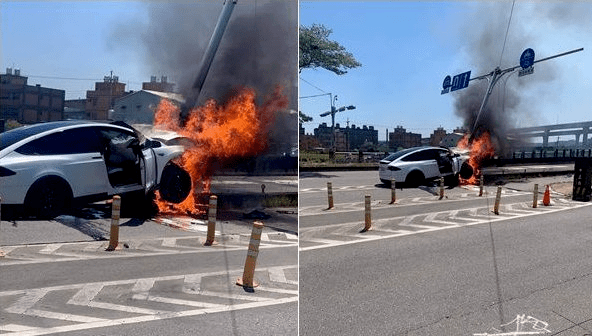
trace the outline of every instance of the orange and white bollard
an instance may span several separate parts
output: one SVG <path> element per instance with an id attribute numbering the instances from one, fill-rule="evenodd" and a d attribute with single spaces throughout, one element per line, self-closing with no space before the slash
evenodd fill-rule
<path id="1" fill-rule="evenodd" d="M 333 194 L 332 188 L 332 184 L 331 182 L 327 182 L 328 201 L 328 209 L 332 209 L 334 207 Z"/>
<path id="2" fill-rule="evenodd" d="M 538 184 L 534 184 L 533 195 L 533 208 L 537 208 L 538 196 Z"/>
<path id="3" fill-rule="evenodd" d="M 371 224 L 371 195 L 365 195 L 365 226 L 363 230 L 360 232 L 366 232 L 372 229 Z"/>
<path id="4" fill-rule="evenodd" d="M 501 197 L 502 187 L 500 186 L 498 186 L 494 207 L 494 214 L 499 215 L 499 209 Z"/>
<path id="5" fill-rule="evenodd" d="M 481 197 L 483 194 L 484 182 L 484 178 L 482 174 L 481 173 L 479 180 L 479 184 L 480 188 L 479 189 L 479 195 L 477 196 Z"/>
<path id="6" fill-rule="evenodd" d="M 105 250 L 109 251 L 113 251 L 117 248 L 119 240 L 119 222 L 120 218 L 121 196 L 115 195 L 112 201 L 112 218 L 110 230 L 110 240 L 108 248 Z"/>
<path id="7" fill-rule="evenodd" d="M 551 205 L 550 194 L 550 189 L 549 185 L 546 185 L 546 189 L 543 198 L 543 204 L 544 206 L 548 206 Z"/>
<path id="8" fill-rule="evenodd" d="M 396 182 L 394 178 L 392 178 L 391 181 L 391 200 L 390 204 L 392 204 L 396 203 Z"/>
<path id="9" fill-rule="evenodd" d="M 242 278 L 237 278 L 236 284 L 248 288 L 253 288 L 259 286 L 254 280 L 254 275 L 261 237 L 262 231 L 264 226 L 262 222 L 256 221 L 253 225 L 252 233 L 249 245 Z"/>
<path id="10" fill-rule="evenodd" d="M 440 179 L 440 185 L 439 183 L 440 189 L 439 196 L 439 200 L 442 200 L 444 197 L 444 179 L 442 176 Z"/>
<path id="11" fill-rule="evenodd" d="M 208 215 L 207 237 L 204 246 L 211 246 L 216 244 L 215 240 L 214 242 L 215 236 L 216 217 L 217 211 L 217 195 L 211 195 L 209 200 Z"/>

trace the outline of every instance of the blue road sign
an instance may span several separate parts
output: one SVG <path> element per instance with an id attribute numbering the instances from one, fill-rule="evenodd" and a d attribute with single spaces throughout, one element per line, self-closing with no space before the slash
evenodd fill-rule
<path id="1" fill-rule="evenodd" d="M 530 67 L 534 64 L 535 54 L 533 49 L 529 48 L 527 48 L 522 54 L 520 58 L 520 66 L 524 69 L 526 69 Z"/>
<path id="2" fill-rule="evenodd" d="M 443 84 L 443 89 L 441 93 L 441 94 L 445 94 L 449 92 L 452 84 L 451 83 L 451 75 L 450 77 L 449 75 L 445 77 Z"/>
<path id="3" fill-rule="evenodd" d="M 453 77 L 452 82 L 452 84 L 450 90 L 451 92 L 454 91 L 466 88 L 469 84 L 471 71 L 467 71 L 469 72 L 462 73 L 457 75 Z"/>

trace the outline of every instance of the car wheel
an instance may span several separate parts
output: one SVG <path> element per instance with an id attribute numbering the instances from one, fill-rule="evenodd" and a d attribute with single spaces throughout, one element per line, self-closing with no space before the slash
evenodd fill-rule
<path id="1" fill-rule="evenodd" d="M 411 171 L 407 176 L 405 182 L 406 185 L 410 187 L 416 188 L 425 183 L 425 178 L 422 172 L 418 171 Z"/>
<path id="2" fill-rule="evenodd" d="M 160 195 L 165 201 L 173 203 L 180 203 L 187 198 L 191 190 L 191 177 L 186 171 L 177 165 L 171 162 L 169 162 L 163 170 L 159 187 Z"/>
<path id="3" fill-rule="evenodd" d="M 45 177 L 35 182 L 30 188 L 25 198 L 25 212 L 38 218 L 48 219 L 52 219 L 61 214 L 62 214 L 70 207 L 72 199 L 72 192 L 67 182 L 60 178 L 56 177 Z"/>
<path id="4" fill-rule="evenodd" d="M 467 179 L 471 178 L 474 172 L 474 171 L 471 165 L 467 162 L 463 162 L 463 163 L 461 166 L 460 175 L 463 179 Z"/>

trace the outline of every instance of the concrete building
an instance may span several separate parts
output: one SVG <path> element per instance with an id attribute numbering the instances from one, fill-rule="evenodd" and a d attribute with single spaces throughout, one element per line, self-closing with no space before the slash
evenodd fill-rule
<path id="1" fill-rule="evenodd" d="M 150 82 L 143 82 L 142 85 L 142 90 L 153 91 L 163 92 L 167 92 L 169 93 L 174 91 L 175 84 L 167 81 L 167 76 L 161 76 L 161 81 L 159 82 L 157 81 L 157 77 L 155 76 L 151 76 L 151 78 Z"/>
<path id="2" fill-rule="evenodd" d="M 108 119 L 108 111 L 113 108 L 117 99 L 122 97 L 127 94 L 125 91 L 125 84 L 118 81 L 118 76 L 113 76 L 112 71 L 110 76 L 105 76 L 103 82 L 95 82 L 95 90 L 91 91 L 89 90 L 86 95 L 85 110 L 88 119 L 97 120 L 104 120 Z"/>
<path id="3" fill-rule="evenodd" d="M 409 148 L 423 145 L 422 144 L 422 139 L 421 134 L 412 133 L 406 131 L 406 129 L 401 126 L 397 126 L 394 131 L 389 134 L 389 148 L 392 150 L 397 150 L 400 148 Z"/>
<path id="4" fill-rule="evenodd" d="M 74 99 L 72 100 L 65 100 L 64 113 L 64 119 L 90 119 L 86 111 L 86 99 Z"/>
<path id="5" fill-rule="evenodd" d="M 33 86 L 27 84 L 28 78 L 20 75 L 20 69 L 6 68 L 6 74 L 0 74 L 0 119 L 14 119 L 20 123 L 27 124 L 48 121 L 63 120 L 65 91 L 56 89 L 41 87 L 40 84 Z"/>
<path id="6" fill-rule="evenodd" d="M 354 125 L 342 128 L 338 122 L 335 126 L 335 137 L 336 151 L 351 151 L 356 150 L 366 143 L 370 143 L 378 145 L 378 130 L 375 130 L 373 126 L 369 126 L 363 125 L 361 128 Z M 331 148 L 331 127 L 325 123 L 321 123 L 319 127 L 314 129 L 314 134 L 324 148 Z"/>
<path id="7" fill-rule="evenodd" d="M 447 133 L 442 127 L 439 127 L 432 133 L 430 137 L 429 144 L 431 146 L 439 146 L 441 141 L 446 137 Z"/>
<path id="8" fill-rule="evenodd" d="M 113 106 L 113 112 L 108 119 L 123 121 L 129 124 L 154 124 L 154 115 L 157 107 L 162 99 L 167 99 L 179 106 L 184 103 L 184 98 L 179 94 L 167 92 L 162 92 L 146 90 L 142 90 L 130 93 L 116 100 Z"/>

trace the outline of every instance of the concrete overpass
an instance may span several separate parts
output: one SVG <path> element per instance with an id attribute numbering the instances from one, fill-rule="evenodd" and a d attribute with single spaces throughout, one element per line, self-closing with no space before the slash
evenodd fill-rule
<path id="1" fill-rule="evenodd" d="M 581 122 L 561 124 L 522 128 L 518 128 L 510 131 L 508 136 L 518 138 L 525 138 L 523 137 L 534 138 L 541 137 L 543 140 L 543 147 L 549 147 L 549 138 L 557 136 L 568 136 L 572 135 L 575 136 L 576 146 L 587 147 L 592 146 L 592 139 L 588 138 L 591 133 L 590 131 L 592 127 L 592 121 L 585 122 Z M 582 140 L 580 144 L 580 136 Z"/>

